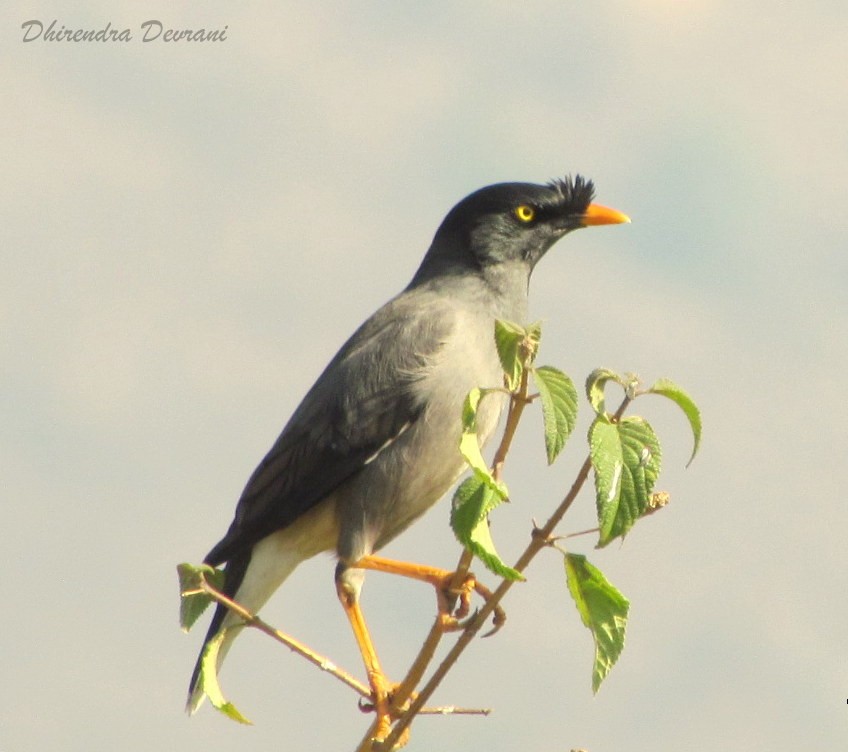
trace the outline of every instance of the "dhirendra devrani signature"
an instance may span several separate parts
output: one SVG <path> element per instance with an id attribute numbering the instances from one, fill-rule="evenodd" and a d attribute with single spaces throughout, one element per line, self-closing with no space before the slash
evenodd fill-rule
<path id="1" fill-rule="evenodd" d="M 136 39 L 129 27 L 121 28 L 113 27 L 110 21 L 102 27 L 89 29 L 69 28 L 53 19 L 47 26 L 40 20 L 33 19 L 22 23 L 23 42 L 42 41 L 93 42 L 130 42 Z M 139 24 L 140 34 L 139 39 L 143 42 L 221 42 L 227 40 L 228 25 L 218 28 L 169 28 L 158 20 L 149 20 Z"/>

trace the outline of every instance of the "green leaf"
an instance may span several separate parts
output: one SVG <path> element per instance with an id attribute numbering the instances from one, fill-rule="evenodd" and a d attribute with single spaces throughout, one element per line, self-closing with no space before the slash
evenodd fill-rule
<path id="1" fill-rule="evenodd" d="M 600 416 L 593 423 L 589 432 L 590 454 L 595 476 L 596 502 L 600 532 L 598 546 L 603 547 L 617 537 L 623 537 L 641 516 L 649 509 L 651 493 L 660 469 L 661 455 L 658 439 L 649 424 L 641 417 L 628 417 L 615 424 Z"/>
<path id="2" fill-rule="evenodd" d="M 623 650 L 629 605 L 628 601 L 604 576 L 599 570 L 588 562 L 585 556 L 568 553 L 565 556 L 565 568 L 568 587 L 584 625 L 591 631 L 595 645 L 595 658 L 592 676 L 592 689 L 596 693 Z"/>
<path id="3" fill-rule="evenodd" d="M 451 522 L 452 528 L 462 543 L 469 540 L 473 531 L 481 520 L 485 520 L 492 511 L 504 501 L 495 489 L 478 476 L 474 475 L 466 479 L 456 490 L 452 501 Z"/>
<path id="4" fill-rule="evenodd" d="M 542 407 L 545 435 L 545 442 L 548 464 L 552 464 L 564 446 L 575 425 L 577 414 L 578 396 L 573 383 L 567 375 L 555 368 L 548 366 L 543 366 L 532 370 L 535 382 L 538 389 Z"/>
<path id="5" fill-rule="evenodd" d="M 625 377 L 609 369 L 599 368 L 592 371 L 586 382 L 586 391 L 587 397 L 591 405 L 597 414 L 601 416 L 606 414 L 604 389 L 608 381 L 613 381 L 625 387 L 627 382 Z"/>
<path id="6" fill-rule="evenodd" d="M 460 439 L 460 451 L 467 463 L 475 472 L 490 477 L 490 471 L 481 452 L 477 431 L 477 412 L 480 401 L 485 393 L 481 388 L 474 388 L 468 394 L 464 402 L 461 419 L 462 423 L 462 431 Z"/>
<path id="7" fill-rule="evenodd" d="M 502 367 L 507 378 L 507 385 L 510 390 L 516 389 L 519 383 L 523 367 L 522 360 L 519 355 L 519 347 L 524 338 L 525 334 L 524 328 L 507 321 L 495 320 L 495 341 L 497 350 Z"/>
<path id="8" fill-rule="evenodd" d="M 491 536 L 489 523 L 488 519 L 484 519 L 474 528 L 466 545 L 477 558 L 492 572 L 496 575 L 512 581 L 525 581 L 524 575 L 503 562 L 496 550 Z"/>
<path id="9" fill-rule="evenodd" d="M 541 337 L 541 324 L 538 322 L 530 325 L 526 328 L 514 323 L 500 320 L 495 320 L 495 343 L 501 364 L 507 379 L 508 390 L 513 391 L 518 388 L 524 368 L 532 363 L 536 355 Z"/>
<path id="10" fill-rule="evenodd" d="M 208 697 L 213 706 L 233 720 L 243 724 L 252 725 L 251 721 L 241 714 L 236 707 L 225 698 L 218 681 L 217 674 L 217 663 L 219 652 L 228 629 L 223 629 L 208 642 L 204 649 L 201 661 L 200 685 L 203 691 Z"/>
<path id="11" fill-rule="evenodd" d="M 660 379 L 649 388 L 645 393 L 657 394 L 665 397 L 676 403 L 682 410 L 688 419 L 694 438 L 693 450 L 687 465 L 691 464 L 700 446 L 702 426 L 700 412 L 696 404 L 686 392 L 675 383 L 668 379 Z"/>
<path id="12" fill-rule="evenodd" d="M 488 568 L 501 576 L 516 579 L 522 577 L 502 561 L 496 551 L 489 531 L 488 514 L 507 498 L 508 492 L 505 484 L 496 481 L 481 454 L 477 432 L 476 416 L 480 401 L 488 391 L 475 388 L 470 391 L 463 406 L 460 451 L 473 471 L 473 475 L 464 481 L 455 492 L 451 516 L 451 525 L 459 541 L 482 561 Z"/>
<path id="13" fill-rule="evenodd" d="M 524 344 L 526 355 L 525 365 L 532 365 L 538 352 L 542 334 L 542 325 L 541 320 L 525 326 L 526 336 Z"/>
<path id="14" fill-rule="evenodd" d="M 523 576 L 518 572 L 504 563 L 496 551 L 489 528 L 488 516 L 490 512 L 503 502 L 505 497 L 500 495 L 498 489 L 475 474 L 467 479 L 457 488 L 452 501 L 451 526 L 459 542 L 481 560 L 486 567 L 499 576 L 512 580 L 524 580 Z"/>
<path id="15" fill-rule="evenodd" d="M 211 597 L 201 590 L 203 578 L 216 589 L 220 590 L 224 584 L 224 572 L 207 565 L 196 566 L 188 563 L 183 563 L 177 566 L 180 588 L 181 599 L 180 608 L 180 625 L 183 632 L 188 632 L 212 601 Z"/>

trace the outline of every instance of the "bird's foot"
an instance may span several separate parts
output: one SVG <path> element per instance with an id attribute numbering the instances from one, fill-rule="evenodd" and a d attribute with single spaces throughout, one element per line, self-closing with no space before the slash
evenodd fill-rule
<path id="1" fill-rule="evenodd" d="M 476 593 L 487 603 L 492 597 L 492 591 L 477 580 L 473 573 L 467 571 L 458 587 L 455 582 L 456 572 L 445 572 L 439 583 L 435 583 L 439 605 L 439 615 L 444 631 L 456 631 L 464 629 L 470 621 L 476 617 L 476 611 L 469 617 L 472 593 Z M 506 612 L 499 605 L 494 608 L 493 613 L 492 629 L 483 636 L 490 636 L 499 631 L 506 621 Z M 455 607 L 451 608 L 452 603 L 456 603 Z"/>

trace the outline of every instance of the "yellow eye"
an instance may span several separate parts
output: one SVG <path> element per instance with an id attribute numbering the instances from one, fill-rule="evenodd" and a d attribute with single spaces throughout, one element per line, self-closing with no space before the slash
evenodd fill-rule
<path id="1" fill-rule="evenodd" d="M 522 222 L 527 223 L 531 222 L 535 217 L 535 209 L 531 206 L 524 204 L 517 207 L 514 212 L 515 216 Z"/>

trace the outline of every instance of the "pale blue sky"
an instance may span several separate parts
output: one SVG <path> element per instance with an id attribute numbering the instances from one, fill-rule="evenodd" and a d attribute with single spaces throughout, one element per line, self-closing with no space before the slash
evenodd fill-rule
<path id="1" fill-rule="evenodd" d="M 844 375 L 848 370 L 846 177 L 848 173 L 848 11 L 842 3 L 639 2 L 419 3 L 109 3 L 20 3 L 0 10 L 0 160 L 6 177 L 0 185 L 0 468 L 6 539 L 2 554 L 5 649 L 0 654 L 0 750 L 112 750 L 353 749 L 368 722 L 342 687 L 256 633 L 240 639 L 221 677 L 227 693 L 257 725 L 244 729 L 207 709 L 189 722 L 181 708 L 201 635 L 178 632 L 175 564 L 201 558 L 226 529 L 242 485 L 308 387 L 354 326 L 408 282 L 445 211 L 472 189 L 501 180 L 540 181 L 578 171 L 596 180 L 599 201 L 631 214 L 633 225 L 579 233 L 558 244 L 536 271 L 531 313 L 546 322 L 542 359 L 566 369 L 578 383 L 597 365 L 676 379 L 701 403 L 705 427 L 702 455 L 684 472 L 691 442 L 683 418 L 660 401 L 641 404 L 665 443 L 661 487 L 672 493 L 671 507 L 638 527 L 623 546 L 594 553 L 588 540 L 575 542 L 633 602 L 627 649 L 597 698 L 590 691 L 591 640 L 571 606 L 557 556 L 542 556 L 507 602 L 508 628 L 471 649 L 436 698 L 440 703 L 493 707 L 490 718 L 421 718 L 408 749 L 652 751 L 843 749 L 846 742 L 848 583 L 842 462 L 846 459 Z M 508 560 L 522 550 L 530 525 L 562 496 L 583 457 L 587 407 L 579 429 L 558 466 L 546 470 L 535 421 L 524 426 L 506 474 L 515 500 L 492 521 L 500 550 Z M 322 556 L 300 570 L 265 610 L 265 617 L 362 674 L 332 583 L 332 561 Z M 384 663 L 396 677 L 404 670 L 430 623 L 434 598 L 426 589 L 370 574 L 364 598 Z M 450 566 L 457 556 L 444 502 L 386 550 L 389 555 Z M 73 28 L 130 27 L 137 39 L 128 44 L 22 42 L 21 23 L 33 18 Z M 229 26 L 226 43 L 141 43 L 139 25 L 152 17 L 176 28 Z M 591 525 L 592 499 L 586 492 L 565 530 Z"/>

